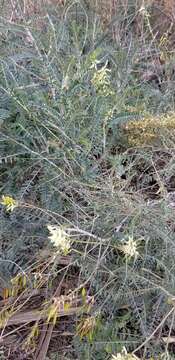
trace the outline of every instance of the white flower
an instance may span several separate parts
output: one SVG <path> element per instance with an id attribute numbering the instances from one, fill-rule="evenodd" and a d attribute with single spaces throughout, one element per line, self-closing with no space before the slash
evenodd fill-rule
<path id="1" fill-rule="evenodd" d="M 125 360 L 122 354 L 120 353 L 116 354 L 118 355 L 112 355 L 112 356 L 111 360 Z"/>
<path id="2" fill-rule="evenodd" d="M 111 360 L 138 360 L 138 358 L 134 355 L 127 353 L 127 351 L 125 347 L 124 346 L 121 353 L 117 353 L 117 355 L 112 355 L 112 356 Z"/>
<path id="3" fill-rule="evenodd" d="M 7 212 L 12 212 L 14 209 L 15 208 L 18 206 L 18 202 L 16 200 L 9 196 L 4 196 L 3 194 L 2 199 L 0 203 L 6 207 Z"/>
<path id="4" fill-rule="evenodd" d="M 112 355 L 112 359 L 110 360 L 125 360 L 127 353 L 126 349 L 125 348 L 124 346 L 121 353 L 117 353 L 117 355 Z"/>
<path id="5" fill-rule="evenodd" d="M 134 237 L 129 236 L 128 240 L 124 242 L 125 243 L 117 248 L 124 253 L 125 257 L 129 258 L 134 257 L 136 258 L 139 254 L 139 252 L 137 250 L 137 241 L 132 238 Z"/>
<path id="6" fill-rule="evenodd" d="M 61 227 L 53 225 L 47 225 L 47 229 L 48 229 L 51 235 L 48 237 L 52 243 L 58 250 L 61 253 L 65 255 L 69 252 L 71 245 L 70 238 L 69 238 L 67 233 Z"/>

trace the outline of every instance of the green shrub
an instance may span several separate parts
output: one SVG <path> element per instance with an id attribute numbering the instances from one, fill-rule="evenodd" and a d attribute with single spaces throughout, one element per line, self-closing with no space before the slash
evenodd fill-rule
<path id="1" fill-rule="evenodd" d="M 8 287 L 10 281 L 21 269 L 26 270 L 41 249 L 50 248 L 48 236 L 48 225 L 61 228 L 64 241 L 68 231 L 71 241 L 67 246 L 78 269 L 79 289 L 84 283 L 89 295 L 94 295 L 94 306 L 91 314 L 84 318 L 77 316 L 77 322 L 88 324 L 99 316 L 100 324 L 89 338 L 76 335 L 73 340 L 74 349 L 67 354 L 82 359 L 111 359 L 112 354 L 120 353 L 124 345 L 129 353 L 135 351 L 137 356 L 147 359 L 158 356 L 170 347 L 160 338 L 170 336 L 174 329 L 174 205 L 167 192 L 174 192 L 174 159 L 173 136 L 168 134 L 173 124 L 174 114 L 169 122 L 163 122 L 166 132 L 159 148 L 154 140 L 146 149 L 142 130 L 145 125 L 149 136 L 154 137 L 155 121 L 162 111 L 173 110 L 174 90 L 169 88 L 163 93 L 152 84 L 143 82 L 140 77 L 135 75 L 139 66 L 136 60 L 140 50 L 137 38 L 125 46 L 112 42 L 108 32 L 104 38 L 97 18 L 90 17 L 82 4 L 73 3 L 66 8 L 64 16 L 58 21 L 54 15 L 48 15 L 42 31 L 36 30 L 30 23 L 14 24 L 1 19 L 0 29 L 3 36 L 1 40 L 0 73 L 0 164 L 1 168 L 0 187 L 2 194 L 16 200 L 10 204 L 11 208 L 1 199 L 0 233 L 2 254 L 0 265 L 1 276 Z M 149 113 L 149 121 L 141 120 Z M 54 262 L 53 277 L 57 267 Z M 157 333 L 161 341 L 157 341 Z"/>

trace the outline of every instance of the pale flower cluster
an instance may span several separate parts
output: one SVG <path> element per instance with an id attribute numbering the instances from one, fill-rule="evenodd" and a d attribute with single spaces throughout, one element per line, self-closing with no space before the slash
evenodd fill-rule
<path id="1" fill-rule="evenodd" d="M 11 212 L 18 206 L 18 202 L 10 196 L 4 196 L 3 194 L 2 199 L 0 203 L 5 206 L 5 207 L 7 211 L 7 212 Z"/>
<path id="2" fill-rule="evenodd" d="M 107 63 L 99 69 L 98 69 L 97 65 L 100 63 L 98 61 L 94 61 L 96 62 L 92 64 L 91 69 L 95 69 L 92 80 L 91 81 L 97 92 L 101 95 L 106 96 L 113 95 L 113 91 L 111 87 L 110 78 L 110 69 L 108 69 L 107 64 Z"/>
<path id="3" fill-rule="evenodd" d="M 137 241 L 132 238 L 134 237 L 129 236 L 128 240 L 123 243 L 124 244 L 120 246 L 117 248 L 121 251 L 122 251 L 126 258 L 130 258 L 134 257 L 136 258 L 139 254 L 138 249 L 137 251 L 138 246 L 137 245 Z"/>
<path id="4" fill-rule="evenodd" d="M 69 237 L 65 230 L 62 227 L 54 225 L 47 225 L 47 229 L 49 230 L 50 234 L 49 238 L 54 247 L 56 247 L 57 248 L 59 253 L 65 255 L 67 255 L 70 250 L 71 246 L 71 242 Z"/>
<path id="5" fill-rule="evenodd" d="M 112 355 L 112 356 L 111 360 L 139 360 L 138 357 L 137 357 L 134 355 L 127 353 L 127 351 L 125 347 L 124 346 L 121 352 L 116 354 L 117 355 Z"/>

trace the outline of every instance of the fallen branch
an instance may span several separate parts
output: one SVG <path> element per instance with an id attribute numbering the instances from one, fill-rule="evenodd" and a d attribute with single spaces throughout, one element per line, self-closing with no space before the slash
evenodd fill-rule
<path id="1" fill-rule="evenodd" d="M 11 325 L 26 324 L 32 322 L 43 320 L 47 320 L 47 313 L 44 312 L 40 310 L 30 310 L 32 311 L 27 311 L 16 313 L 9 318 L 6 323 L 6 327 Z M 82 304 L 82 299 L 78 298 L 77 297 L 76 302 L 74 299 L 74 303 L 80 303 L 80 305 L 76 306 L 76 305 L 69 308 L 70 309 L 62 310 L 58 310 L 57 315 L 58 319 L 60 317 L 69 316 L 81 313 L 83 311 L 85 311 L 85 306 L 89 304 L 90 304 L 93 299 L 91 296 L 87 297 L 87 301 L 86 304 Z"/>

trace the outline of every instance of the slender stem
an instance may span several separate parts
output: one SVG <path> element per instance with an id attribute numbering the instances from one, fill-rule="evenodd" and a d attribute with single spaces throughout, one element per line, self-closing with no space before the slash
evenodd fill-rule
<path id="1" fill-rule="evenodd" d="M 161 327 L 167 319 L 175 310 L 175 309 L 173 306 L 171 309 L 165 316 L 156 328 L 151 334 L 150 336 L 146 338 L 146 340 L 133 351 L 133 355 L 134 354 L 138 351 L 150 341 L 158 330 L 160 327 L 161 329 Z"/>

